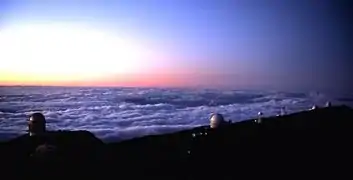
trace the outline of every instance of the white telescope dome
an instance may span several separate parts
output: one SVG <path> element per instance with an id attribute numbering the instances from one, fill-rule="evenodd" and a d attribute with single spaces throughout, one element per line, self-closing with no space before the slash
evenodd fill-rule
<path id="1" fill-rule="evenodd" d="M 223 115 L 216 113 L 214 114 L 212 114 L 210 120 L 210 127 L 212 128 L 216 128 L 223 123 L 224 123 L 224 119 Z"/>
<path id="2" fill-rule="evenodd" d="M 319 108 L 315 105 L 313 105 L 311 109 L 311 110 L 315 110 Z"/>
<path id="3" fill-rule="evenodd" d="M 326 104 L 326 107 L 331 107 L 332 105 L 330 101 L 329 100 Z"/>

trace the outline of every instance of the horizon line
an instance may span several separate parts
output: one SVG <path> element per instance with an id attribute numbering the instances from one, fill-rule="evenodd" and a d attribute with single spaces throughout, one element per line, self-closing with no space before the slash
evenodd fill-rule
<path id="1" fill-rule="evenodd" d="M 225 90 L 232 91 L 266 91 L 272 92 L 270 91 L 281 92 L 287 92 L 282 90 L 269 89 L 243 88 L 237 88 L 211 87 L 191 86 L 122 86 L 124 85 L 116 86 L 112 86 L 106 85 L 108 86 L 99 86 L 81 85 L 77 86 L 73 85 L 6 85 L 0 84 L 0 88 L 9 87 L 22 87 L 39 88 L 43 88 L 47 87 L 52 88 L 116 88 L 116 89 L 120 88 L 124 88 L 129 89 L 129 88 L 134 89 L 132 88 L 139 89 L 149 89 L 147 88 L 154 89 L 185 89 L 185 90 L 189 89 L 198 90 L 196 89 L 209 90 L 222 90 L 227 91 Z M 306 92 L 298 92 L 301 93 L 308 93 Z M 294 91 L 288 91 L 291 92 L 296 92 Z"/>
<path id="2" fill-rule="evenodd" d="M 142 88 L 140 89 L 145 88 L 166 89 L 173 89 L 171 88 L 178 89 L 216 89 L 214 90 L 218 89 L 243 90 L 242 88 L 236 88 L 238 89 L 232 88 L 226 88 L 218 87 L 220 88 L 211 87 L 191 86 L 128 86 L 120 85 L 116 86 L 112 85 L 70 85 L 20 85 L 14 84 L 16 85 L 0 84 L 0 88 L 5 87 L 31 87 L 35 88 L 46 87 L 51 87 L 56 88 L 54 87 L 61 88 Z"/>

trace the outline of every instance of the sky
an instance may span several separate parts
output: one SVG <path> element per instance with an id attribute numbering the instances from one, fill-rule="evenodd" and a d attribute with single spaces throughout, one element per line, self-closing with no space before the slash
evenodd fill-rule
<path id="1" fill-rule="evenodd" d="M 353 23 L 349 17 L 352 7 L 350 1 L 315 1 L 299 0 L 293 1 L 267 0 L 261 1 L 251 0 L 101 0 L 0 0 L 0 85 L 76 85 L 99 86 L 136 86 L 193 87 L 248 89 L 331 90 L 348 91 L 352 90 L 352 84 L 349 77 L 353 77 L 351 69 Z"/>

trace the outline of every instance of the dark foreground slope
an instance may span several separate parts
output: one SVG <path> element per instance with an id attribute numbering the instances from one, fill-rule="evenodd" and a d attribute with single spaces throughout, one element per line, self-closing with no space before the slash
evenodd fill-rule
<path id="1" fill-rule="evenodd" d="M 203 127 L 171 134 L 144 137 L 117 143 L 104 144 L 87 132 L 59 132 L 55 136 L 61 136 L 55 142 L 63 151 L 58 155 L 60 160 L 42 163 L 34 163 L 33 158 L 27 158 L 22 151 L 24 145 L 19 145 L 20 141 L 15 141 L 3 143 L 1 148 L 2 164 L 9 164 L 4 172 L 14 172 L 18 175 L 29 174 L 39 175 L 41 171 L 36 167 L 53 167 L 44 169 L 49 174 L 58 176 L 69 177 L 73 174 L 92 177 L 127 177 L 147 175 L 183 178 L 200 178 L 213 175 L 219 178 L 241 178 L 241 175 L 252 176 L 276 175 L 286 178 L 298 175 L 303 175 L 307 178 L 309 173 L 316 176 L 320 175 L 333 174 L 335 177 L 349 173 L 352 166 L 353 140 L 353 110 L 345 106 L 339 106 L 292 114 L 287 116 L 267 118 L 260 123 L 250 120 L 237 123 L 214 130 Z"/>

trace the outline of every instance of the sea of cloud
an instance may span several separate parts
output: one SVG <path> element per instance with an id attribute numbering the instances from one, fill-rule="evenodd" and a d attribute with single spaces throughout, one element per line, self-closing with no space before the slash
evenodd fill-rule
<path id="1" fill-rule="evenodd" d="M 281 107 L 285 107 L 287 113 L 296 112 L 309 109 L 313 104 L 324 105 L 326 101 L 330 101 L 337 105 L 346 102 L 352 103 L 352 99 L 346 97 L 338 99 L 324 94 L 315 92 L 303 93 L 297 93 L 266 91 L 244 91 L 234 90 L 230 91 L 203 89 L 167 89 L 145 88 L 80 88 L 58 87 L 0 87 L 0 140 L 8 139 L 26 132 L 28 115 L 34 112 L 41 112 L 46 116 L 48 123 L 48 129 L 55 130 L 88 130 L 92 132 L 98 137 L 106 141 L 118 141 L 147 135 L 168 133 L 208 124 L 210 114 L 215 112 L 223 114 L 225 118 L 234 122 L 256 117 L 259 111 L 263 112 L 264 116 L 271 116 L 279 114 Z"/>

